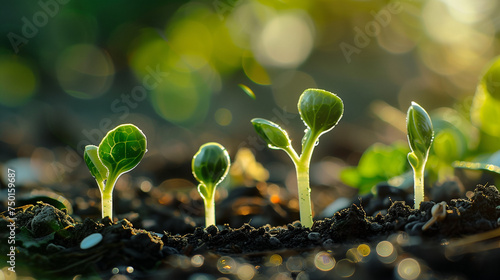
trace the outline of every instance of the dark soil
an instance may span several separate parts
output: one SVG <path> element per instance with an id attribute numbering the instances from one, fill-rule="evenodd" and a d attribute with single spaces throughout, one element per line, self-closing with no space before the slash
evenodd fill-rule
<path id="1" fill-rule="evenodd" d="M 169 232 L 157 233 L 135 228 L 130 222 L 124 219 L 114 223 L 107 218 L 96 222 L 88 218 L 79 224 L 64 212 L 44 203 L 16 208 L 16 271 L 21 275 L 30 275 L 39 279 L 70 279 L 76 275 L 91 279 L 108 279 L 114 275 L 124 275 L 130 279 L 157 279 L 168 276 L 178 279 L 199 279 L 193 277 L 197 275 L 208 276 L 200 279 L 215 279 L 223 276 L 232 279 L 269 279 L 283 274 L 284 279 L 329 279 L 333 278 L 368 279 L 472 279 L 498 279 L 500 252 L 498 245 L 489 247 L 485 241 L 468 243 L 463 237 L 497 229 L 500 215 L 500 194 L 494 186 L 478 186 L 470 199 L 451 199 L 446 207 L 447 214 L 445 219 L 434 224 L 424 232 L 421 227 L 431 218 L 431 212 L 434 202 L 423 202 L 420 210 L 415 210 L 401 201 L 394 201 L 387 210 L 372 210 L 378 214 L 367 215 L 362 204 L 369 209 L 375 201 L 355 204 L 334 214 L 331 218 L 316 221 L 311 229 L 304 228 L 297 222 L 281 227 L 264 226 L 256 228 L 246 224 L 239 228 L 232 228 L 228 226 L 195 227 L 193 232 L 181 235 Z M 84 251 L 79 247 L 81 240 L 93 233 L 101 233 L 104 239 L 97 245 Z M 404 271 L 414 271 L 416 262 L 419 273 L 406 275 Z M 4 217 L 1 227 L 6 228 L 10 221 Z M 2 238 L 7 238 L 9 233 L 2 231 Z M 385 255 L 383 245 L 390 248 Z"/>

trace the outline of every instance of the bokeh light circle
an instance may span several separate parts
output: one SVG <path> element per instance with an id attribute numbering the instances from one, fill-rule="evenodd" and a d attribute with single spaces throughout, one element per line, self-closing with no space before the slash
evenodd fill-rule
<path id="1" fill-rule="evenodd" d="M 37 79 L 33 71 L 26 63 L 5 57 L 0 57 L 0 104 L 5 106 L 14 107 L 22 105 L 28 101 L 35 93 L 37 86 Z"/>
<path id="2" fill-rule="evenodd" d="M 310 20 L 307 15 L 300 13 L 289 13 L 277 16 L 267 23 L 261 33 L 256 51 L 257 59 L 261 64 L 271 66 L 287 68 L 292 68 L 296 67 L 306 60 L 312 50 L 314 43 L 314 33 L 312 25 L 308 23 Z"/>
<path id="3" fill-rule="evenodd" d="M 418 278 L 421 273 L 421 270 L 420 265 L 418 261 L 412 258 L 406 258 L 399 262 L 397 269 L 398 274 L 402 279 L 407 280 L 412 280 Z"/>
<path id="4" fill-rule="evenodd" d="M 329 271 L 335 267 L 336 263 L 335 259 L 332 257 L 326 252 L 320 252 L 315 255 L 314 260 L 314 264 L 316 268 L 322 271 Z"/>
<path id="5" fill-rule="evenodd" d="M 59 56 L 56 66 L 56 73 L 59 84 L 65 92 L 74 97 L 82 99 L 93 99 L 98 97 L 108 90 L 112 83 L 114 76 L 114 67 L 110 56 L 104 51 L 93 45 L 85 44 L 78 44 L 70 47 Z"/>

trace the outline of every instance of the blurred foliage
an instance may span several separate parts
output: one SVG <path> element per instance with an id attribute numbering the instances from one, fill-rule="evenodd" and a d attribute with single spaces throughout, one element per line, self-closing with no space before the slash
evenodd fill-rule
<path id="1" fill-rule="evenodd" d="M 500 90 L 500 57 L 496 57 L 486 66 L 477 88 L 473 101 L 471 111 L 471 120 L 481 131 L 481 144 L 476 153 L 466 160 L 458 160 L 452 163 L 454 167 L 472 170 L 480 170 L 500 175 Z"/>
<path id="2" fill-rule="evenodd" d="M 498 57 L 488 65 L 477 87 L 476 93 L 474 97 L 471 114 L 472 121 L 484 132 L 495 137 L 500 137 L 500 112 L 500 57 Z"/>
<path id="3" fill-rule="evenodd" d="M 391 145 L 386 145 L 379 143 L 375 143 L 364 152 L 359 161 L 358 167 L 350 167 L 343 169 L 340 175 L 341 180 L 348 185 L 359 188 L 359 193 L 365 193 L 370 192 L 372 188 L 378 183 L 383 181 L 387 181 L 392 178 L 400 175 L 409 170 L 409 166 L 407 160 L 407 155 L 410 150 L 407 144 L 403 142 L 399 142 Z"/>
<path id="4" fill-rule="evenodd" d="M 0 52 L 0 155 L 2 163 L 20 157 L 31 181 L 53 184 L 82 178 L 86 171 L 80 156 L 82 147 L 99 139 L 112 127 L 125 122 L 136 123 L 144 128 L 152 147 L 145 160 L 144 170 L 160 174 L 156 180 L 166 180 L 165 175 L 190 178 L 189 171 L 178 173 L 177 167 L 189 161 L 201 142 L 226 140 L 228 151 L 234 153 L 243 146 L 250 148 L 261 161 L 285 161 L 260 152 L 264 145 L 252 138 L 251 117 L 259 115 L 284 125 L 294 143 L 298 143 L 302 132 L 296 104 L 299 95 L 305 88 L 323 88 L 336 93 L 344 100 L 346 110 L 338 134 L 326 135 L 324 141 L 331 144 L 318 146 L 318 155 L 336 155 L 353 166 L 365 149 L 378 142 L 386 144 L 407 138 L 400 128 L 405 119 L 398 116 L 414 100 L 435 114 L 432 118 L 437 134 L 428 163 L 429 169 L 445 170 L 434 175 L 438 181 L 451 175 L 449 164 L 454 161 L 470 161 L 482 154 L 489 155 L 500 149 L 499 111 L 498 60 L 483 70 L 484 66 L 499 53 L 500 3 L 495 0 L 460 1 L 454 0 L 406 0 L 272 1 L 252 0 L 96 1 L 46 1 L 36 4 L 20 1 L 6 1 L 7 8 L 0 10 L 2 41 Z M 406 161 L 386 173 L 355 168 L 358 180 L 352 185 L 363 185 L 365 191 L 378 178 L 385 179 L 409 168 Z M 382 124 L 367 113 L 370 105 L 382 99 L 395 111 L 377 112 L 386 120 Z M 381 149 L 376 157 L 386 158 L 392 152 Z M 371 147 L 366 154 L 375 153 Z M 159 172 L 169 168 L 175 171 Z"/>
<path id="5" fill-rule="evenodd" d="M 468 119 L 463 116 L 457 111 L 451 108 L 438 108 L 431 113 L 431 117 L 435 133 L 434 139 L 427 164 L 430 177 L 432 177 L 432 182 L 436 181 L 441 182 L 454 178 L 454 171 L 452 165 L 453 161 L 462 160 L 474 153 L 477 147 L 478 137 L 478 130 L 472 125 Z"/>

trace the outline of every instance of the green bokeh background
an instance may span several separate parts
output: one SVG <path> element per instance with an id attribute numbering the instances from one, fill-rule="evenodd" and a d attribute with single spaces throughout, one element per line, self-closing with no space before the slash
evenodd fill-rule
<path id="1" fill-rule="evenodd" d="M 405 112 L 413 99 L 429 111 L 444 106 L 453 106 L 457 111 L 467 114 L 481 71 L 488 61 L 499 53 L 500 4 L 494 0 L 469 1 L 439 0 L 416 1 L 302 0 L 263 1 L 253 0 L 166 1 L 90 1 L 62 0 L 20 1 L 4 0 L 0 13 L 2 41 L 0 49 L 0 159 L 4 164 L 19 158 L 37 159 L 44 163 L 37 167 L 43 178 L 42 182 L 49 184 L 87 176 L 81 157 L 85 144 L 98 144 L 107 131 L 122 123 L 135 123 L 148 137 L 148 152 L 141 170 L 150 172 L 172 166 L 188 164 L 197 147 L 208 141 L 216 141 L 224 145 L 233 156 L 240 147 L 251 147 L 260 160 L 287 159 L 279 154 L 266 155 L 250 123 L 251 118 L 262 117 L 275 121 L 288 131 L 298 149 L 304 128 L 297 114 L 297 100 L 302 91 L 311 87 L 322 88 L 340 95 L 345 105 L 345 116 L 333 131 L 323 136 L 315 153 L 320 158 L 327 155 L 339 157 L 348 164 L 356 164 L 362 152 L 374 142 L 390 143 L 396 140 L 405 140 L 405 133 L 399 129 L 406 120 L 398 114 L 387 115 L 389 108 Z M 188 178 L 188 169 L 176 176 Z M 248 87 L 253 93 L 244 90 L 241 85 Z"/>

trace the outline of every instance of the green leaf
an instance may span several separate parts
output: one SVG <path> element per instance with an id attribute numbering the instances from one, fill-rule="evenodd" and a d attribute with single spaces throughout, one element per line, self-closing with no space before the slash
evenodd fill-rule
<path id="1" fill-rule="evenodd" d="M 465 119 L 460 113 L 453 109 L 444 107 L 433 111 L 431 115 L 432 122 L 435 135 L 432 146 L 430 157 L 434 154 L 439 160 L 447 163 L 464 158 L 470 150 L 476 150 L 478 139 L 478 132 L 476 128 L 472 126 L 469 120 Z"/>
<path id="2" fill-rule="evenodd" d="M 434 153 L 439 159 L 449 163 L 460 159 L 465 152 L 465 148 L 460 139 L 455 130 L 451 129 L 444 129 L 438 132 L 437 132 L 433 142 L 432 149 Z"/>
<path id="3" fill-rule="evenodd" d="M 487 67 L 487 69 L 484 74 L 481 80 L 481 85 L 482 83 L 485 87 L 486 92 L 490 95 L 490 96 L 498 101 L 500 101 L 500 56 L 494 59 Z"/>
<path id="4" fill-rule="evenodd" d="M 43 245 L 45 245 L 54 240 L 55 232 L 55 231 L 45 236 L 41 237 L 35 237 L 32 232 L 25 227 L 21 227 L 20 231 L 16 236 L 16 240 L 21 242 L 23 245 L 23 247 L 28 248 L 32 247 L 39 248 Z"/>
<path id="5" fill-rule="evenodd" d="M 453 163 L 453 167 L 471 170 L 479 170 L 491 172 L 500 175 L 500 166 L 492 164 L 489 164 L 478 162 L 458 161 L 457 161 Z"/>
<path id="6" fill-rule="evenodd" d="M 201 183 L 198 187 L 198 190 L 204 198 L 211 198 L 217 185 L 227 176 L 230 165 L 230 158 L 226 149 L 221 145 L 214 142 L 203 144 L 194 156 L 192 162 L 192 169 L 194 177 Z"/>
<path id="7" fill-rule="evenodd" d="M 98 155 L 104 165 L 109 171 L 108 177 L 116 176 L 129 171 L 136 167 L 143 157 L 147 149 L 146 146 L 146 138 L 142 131 L 132 124 L 122 124 L 107 133 L 100 144 L 98 150 Z"/>
<path id="8" fill-rule="evenodd" d="M 500 118 L 500 100 L 496 99 L 489 94 L 484 83 L 480 83 L 477 88 L 474 96 L 473 101 L 471 108 L 471 119 L 474 125 L 480 128 L 480 130 L 488 134 L 496 137 L 500 137 L 500 122 L 498 121 Z"/>
<path id="9" fill-rule="evenodd" d="M 298 109 L 301 117 L 307 127 L 316 135 L 320 135 L 332 129 L 342 117 L 344 109 L 342 100 L 336 94 L 320 89 L 307 89 L 301 94 L 298 104 Z"/>
<path id="10" fill-rule="evenodd" d="M 357 166 L 358 167 L 348 167 L 341 170 L 340 179 L 347 185 L 358 188 L 361 194 L 368 192 L 379 182 L 386 181 L 402 174 L 408 170 L 407 159 L 408 147 L 402 143 L 396 143 L 389 146 L 379 143 L 375 143 L 366 150 L 361 157 Z"/>
<path id="11" fill-rule="evenodd" d="M 415 168 L 417 168 L 423 165 L 424 161 L 425 160 L 423 160 L 417 156 L 414 152 L 409 152 L 411 153 L 408 153 L 407 157 L 410 164 L 412 166 Z"/>
<path id="12" fill-rule="evenodd" d="M 98 155 L 98 147 L 93 145 L 87 145 L 85 148 L 84 155 L 84 159 L 87 166 L 88 167 L 91 174 L 98 182 L 102 182 L 107 179 L 108 175 L 108 170 L 103 164 Z"/>
<path id="13" fill-rule="evenodd" d="M 285 149 L 291 145 L 291 142 L 288 136 L 287 132 L 278 125 L 273 122 L 263 119 L 259 118 L 255 118 L 251 120 L 251 121 L 256 131 L 263 140 L 265 140 L 269 147 L 273 149 Z"/>
<path id="14" fill-rule="evenodd" d="M 469 161 L 457 161 L 453 162 L 453 167 L 458 168 L 473 170 L 479 170 L 491 172 L 500 175 L 500 150 L 490 155 L 485 155 L 479 156 L 471 162 Z"/>
<path id="15" fill-rule="evenodd" d="M 204 185 L 203 183 L 199 183 L 197 189 L 202 198 L 207 199 L 213 196 L 213 192 L 215 191 L 215 187 Z"/>
<path id="16" fill-rule="evenodd" d="M 429 151 L 431 145 L 433 140 L 434 134 L 432 123 L 430 118 L 426 111 L 422 107 L 413 101 L 412 104 L 409 108 L 407 114 L 407 125 L 408 141 L 413 154 L 416 160 L 417 166 L 419 166 L 425 162 L 427 158 Z"/>

